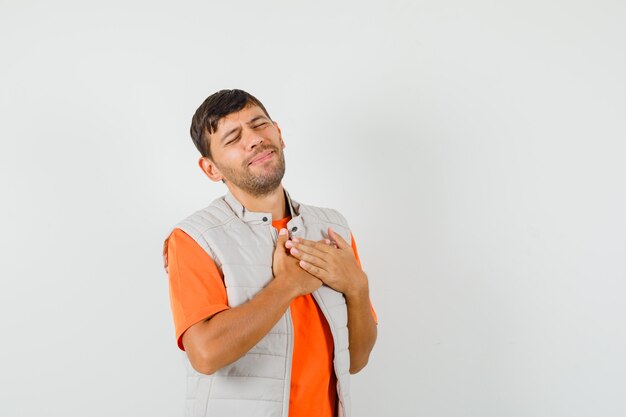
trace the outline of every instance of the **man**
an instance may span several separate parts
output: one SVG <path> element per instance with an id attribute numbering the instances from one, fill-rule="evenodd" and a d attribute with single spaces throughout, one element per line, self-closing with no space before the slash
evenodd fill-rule
<path id="1" fill-rule="evenodd" d="M 376 319 L 370 304 L 367 277 L 361 269 L 355 244 L 345 219 L 337 211 L 296 203 L 284 189 L 281 182 L 285 170 L 284 143 L 279 126 L 255 97 L 241 90 L 222 90 L 208 97 L 197 110 L 192 120 L 191 136 L 201 155 L 199 166 L 211 180 L 225 182 L 228 194 L 180 222 L 164 242 L 164 257 L 170 280 L 170 296 L 179 347 L 186 352 L 189 360 L 188 375 L 187 416 L 274 416 L 289 417 L 350 415 L 349 374 L 358 372 L 365 366 L 376 339 Z"/>

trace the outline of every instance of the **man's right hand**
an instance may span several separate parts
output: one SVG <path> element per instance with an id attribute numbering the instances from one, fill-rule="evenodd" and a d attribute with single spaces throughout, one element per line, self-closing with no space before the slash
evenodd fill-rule
<path id="1" fill-rule="evenodd" d="M 292 288 L 297 296 L 309 294 L 321 287 L 322 281 L 306 271 L 299 266 L 299 260 L 290 254 L 285 247 L 289 235 L 287 229 L 281 229 L 279 233 L 273 257 L 273 273 L 276 280 L 280 280 L 283 284 Z"/>
<path id="2" fill-rule="evenodd" d="M 288 239 L 287 229 L 283 229 L 279 235 L 273 258 L 273 272 L 275 278 L 249 301 L 216 314 L 191 326 L 183 335 L 183 343 L 190 361 L 195 370 L 204 374 L 211 374 L 242 357 L 262 339 L 282 317 L 295 297 L 311 293 L 322 285 L 322 281 L 310 274 L 299 266 L 299 260 L 288 253 L 285 244 Z"/>

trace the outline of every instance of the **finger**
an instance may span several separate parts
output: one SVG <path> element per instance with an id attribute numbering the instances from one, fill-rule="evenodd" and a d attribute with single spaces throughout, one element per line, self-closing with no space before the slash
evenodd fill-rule
<path id="1" fill-rule="evenodd" d="M 341 235 L 336 232 L 330 227 L 328 229 L 329 235 L 336 243 L 339 249 L 345 249 L 349 247 L 350 245 L 345 241 Z"/>
<path id="2" fill-rule="evenodd" d="M 300 260 L 304 261 L 322 269 L 326 270 L 328 266 L 327 262 L 322 258 L 301 251 L 296 248 L 291 248 L 290 253 L 291 255 Z"/>
<path id="3" fill-rule="evenodd" d="M 334 248 L 338 248 L 337 244 L 329 239 L 325 239 L 323 240 L 325 244 Z"/>
<path id="4" fill-rule="evenodd" d="M 279 232 L 277 239 L 276 246 L 276 248 L 280 247 L 284 248 L 289 236 L 288 234 L 288 230 L 284 228 L 282 228 Z"/>
<path id="5" fill-rule="evenodd" d="M 318 278 L 324 282 L 328 275 L 326 271 L 320 268 L 305 261 L 301 260 L 298 265 L 303 269 L 308 272 L 312 275 Z"/>
<path id="6" fill-rule="evenodd" d="M 319 250 L 318 248 L 320 244 L 317 246 L 305 245 L 301 243 L 293 243 L 293 248 L 308 254 L 327 260 L 328 252 Z M 322 244 L 325 248 L 329 246 Z"/>
<path id="7" fill-rule="evenodd" d="M 299 238 L 293 238 L 292 240 L 296 245 L 293 246 L 297 246 L 298 244 L 314 248 L 320 251 L 325 253 L 329 253 L 331 252 L 331 248 L 327 245 L 325 243 L 317 242 L 310 240 Z"/>
<path id="8" fill-rule="evenodd" d="M 284 243 L 288 238 L 288 230 L 285 228 L 281 228 L 278 235 L 278 241 Z"/>

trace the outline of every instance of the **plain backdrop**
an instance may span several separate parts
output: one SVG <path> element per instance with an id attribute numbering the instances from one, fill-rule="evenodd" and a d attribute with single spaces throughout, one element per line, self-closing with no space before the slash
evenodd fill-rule
<path id="1" fill-rule="evenodd" d="M 163 241 L 175 223 L 225 192 L 224 185 L 210 182 L 196 166 L 198 155 L 188 134 L 191 115 L 208 95 L 222 88 L 243 88 L 261 99 L 282 129 L 287 148 L 285 186 L 297 201 L 341 210 L 352 226 L 380 322 L 378 341 L 367 368 L 353 378 L 353 416 L 497 417 L 626 416 L 626 142 L 626 4 L 622 1 L 336 1 L 302 2 L 0 1 L 0 6 L 0 182 L 1 186 L 0 417 L 181 416 L 184 400 L 183 354 L 176 347 L 161 253 Z"/>

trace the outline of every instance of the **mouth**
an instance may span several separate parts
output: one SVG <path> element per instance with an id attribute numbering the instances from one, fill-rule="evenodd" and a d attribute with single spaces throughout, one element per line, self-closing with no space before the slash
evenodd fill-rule
<path id="1" fill-rule="evenodd" d="M 250 161 L 248 165 L 253 165 L 260 164 L 270 159 L 272 155 L 274 152 L 273 150 L 269 150 L 263 152 L 256 156 Z"/>

